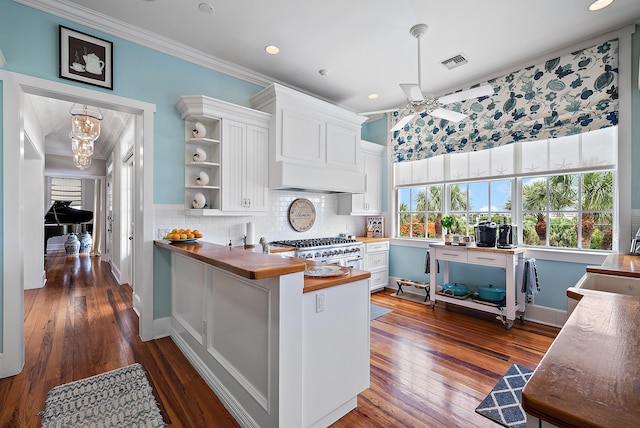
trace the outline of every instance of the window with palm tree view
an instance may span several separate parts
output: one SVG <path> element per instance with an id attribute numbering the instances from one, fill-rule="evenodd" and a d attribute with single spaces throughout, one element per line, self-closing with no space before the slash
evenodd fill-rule
<path id="1" fill-rule="evenodd" d="M 442 217 L 447 212 L 457 220 L 457 226 L 451 233 L 473 236 L 473 226 L 479 221 L 490 220 L 500 224 L 504 221 L 522 228 L 522 244 L 530 246 L 606 250 L 612 250 L 613 214 L 613 170 L 562 175 L 540 176 L 517 179 L 471 182 L 398 188 L 398 236 L 408 238 L 423 238 L 442 239 Z M 521 183 L 521 192 L 518 199 L 523 202 L 517 211 L 512 205 L 512 191 L 518 179 Z M 518 220 L 514 222 L 515 212 L 520 213 Z M 442 194 L 449 196 L 443 201 Z"/>
<path id="2" fill-rule="evenodd" d="M 443 239 L 443 219 L 450 220 L 451 227 L 445 233 L 473 236 L 475 224 L 487 219 L 498 224 L 506 222 L 515 226 L 518 245 L 550 249 L 558 248 L 584 250 L 614 251 L 616 227 L 616 205 L 617 127 L 609 127 L 585 133 L 531 142 L 520 142 L 486 150 L 447 154 L 410 162 L 402 162 L 394 164 L 394 183 L 397 192 L 396 233 L 397 238 Z"/>

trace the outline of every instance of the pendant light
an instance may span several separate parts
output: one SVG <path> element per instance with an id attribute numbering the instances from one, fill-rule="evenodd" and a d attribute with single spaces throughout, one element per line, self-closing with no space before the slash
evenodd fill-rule
<path id="1" fill-rule="evenodd" d="M 74 166 L 82 170 L 88 168 L 91 164 L 91 157 L 94 152 L 94 142 L 100 135 L 100 122 L 103 118 L 99 109 L 90 107 L 86 105 L 80 106 L 75 104 L 71 107 L 70 112 L 72 117 L 71 122 L 71 131 L 69 135 L 71 139 Z"/>
<path id="2" fill-rule="evenodd" d="M 70 112 L 72 117 L 71 124 L 71 132 L 74 137 L 84 140 L 88 140 L 95 141 L 100 135 L 100 122 L 103 118 L 99 109 L 93 108 L 86 105 L 81 106 L 74 104 L 71 108 Z"/>

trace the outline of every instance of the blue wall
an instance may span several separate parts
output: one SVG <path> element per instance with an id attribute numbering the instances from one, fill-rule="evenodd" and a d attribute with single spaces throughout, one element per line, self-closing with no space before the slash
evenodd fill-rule
<path id="1" fill-rule="evenodd" d="M 183 159 L 184 124 L 175 105 L 181 95 L 205 95 L 244 106 L 250 107 L 250 98 L 262 89 L 260 86 L 243 81 L 112 36 L 36 10 L 9 0 L 0 0 L 0 47 L 7 61 L 5 68 L 10 71 L 122 96 L 155 104 L 156 110 L 154 121 L 154 195 L 153 200 L 155 204 L 182 204 L 184 196 L 184 171 L 176 166 L 176 159 Z M 58 78 L 58 28 L 59 24 L 113 42 L 114 63 L 113 80 L 114 91 Z M 168 303 L 170 298 L 168 276 L 158 263 L 154 263 L 154 276 L 167 281 L 154 281 L 154 315 L 156 319 L 169 316 L 170 307 Z M 3 286 L 0 284 L 0 352 L 2 352 L 2 304 Z M 158 251 L 153 256 L 165 260 Z M 3 134 L 0 123 L 0 143 Z"/>
<path id="2" fill-rule="evenodd" d="M 175 105 L 181 95 L 206 95 L 244 106 L 250 106 L 250 98 L 263 88 L 211 70 L 74 23 L 13 2 L 3 0 L 0 4 L 0 45 L 8 64 L 5 69 L 24 74 L 114 94 L 155 104 L 157 109 L 155 114 L 154 129 L 154 203 L 165 204 L 181 204 L 184 197 L 184 171 L 175 167 L 175 160 L 184 157 L 182 142 L 184 137 L 183 122 Z M 113 42 L 113 91 L 58 78 L 58 28 L 60 24 Z"/>

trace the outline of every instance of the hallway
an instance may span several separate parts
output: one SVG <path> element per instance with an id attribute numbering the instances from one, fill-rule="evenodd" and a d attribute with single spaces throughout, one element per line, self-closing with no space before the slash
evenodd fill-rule
<path id="1" fill-rule="evenodd" d="M 0 380 L 0 427 L 40 427 L 41 417 L 35 413 L 44 410 L 47 392 L 55 386 L 139 362 L 147 372 L 165 421 L 176 427 L 235 427 L 239 426 L 169 337 L 142 343 L 138 335 L 138 318 L 132 308 L 130 287 L 117 285 L 110 272 L 109 265 L 98 258 L 84 255 L 67 257 L 63 251 L 53 251 L 44 258 L 48 284 L 42 289 L 25 290 L 25 367 L 19 375 Z"/>

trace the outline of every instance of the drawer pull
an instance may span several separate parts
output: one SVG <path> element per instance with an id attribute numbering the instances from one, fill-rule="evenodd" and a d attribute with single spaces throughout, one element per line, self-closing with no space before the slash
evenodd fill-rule
<path id="1" fill-rule="evenodd" d="M 455 253 L 442 253 L 442 255 L 446 256 L 459 257 L 459 254 Z"/>
<path id="2" fill-rule="evenodd" d="M 492 261 L 496 261 L 496 259 L 495 258 L 485 257 L 477 257 L 478 260 L 485 260 Z"/>

